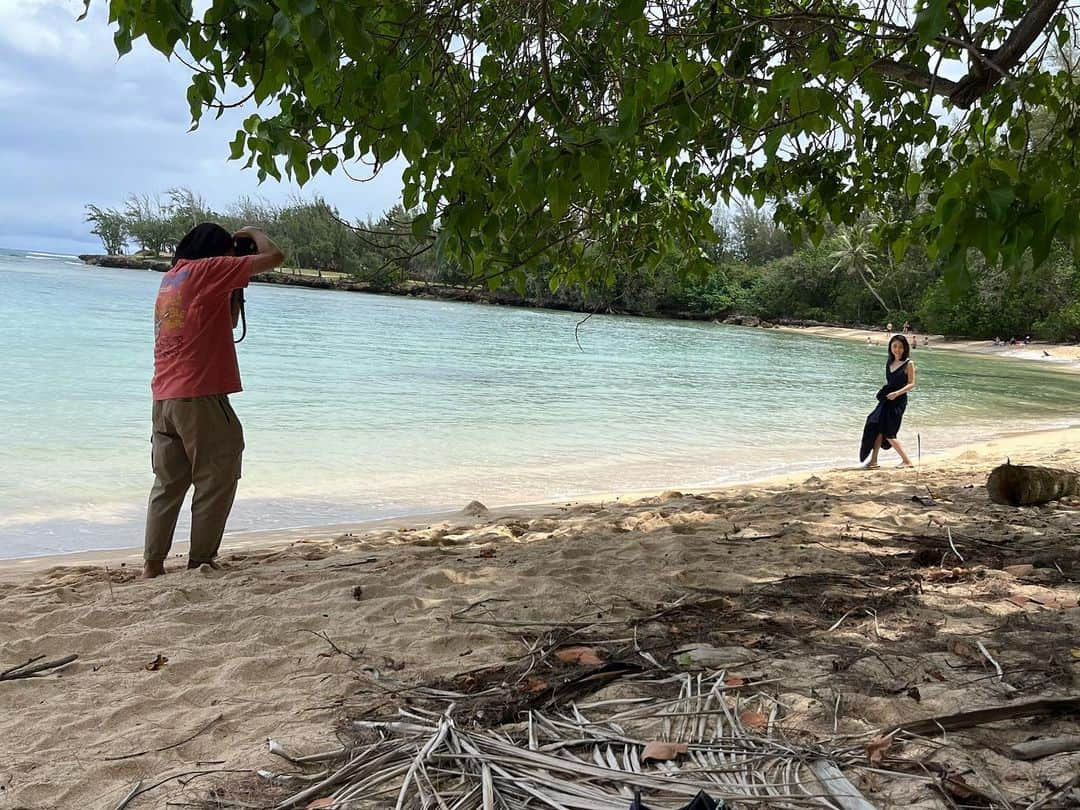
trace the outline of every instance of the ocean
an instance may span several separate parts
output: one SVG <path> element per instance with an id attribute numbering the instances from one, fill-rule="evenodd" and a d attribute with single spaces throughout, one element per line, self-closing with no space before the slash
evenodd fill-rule
<path id="1" fill-rule="evenodd" d="M 248 451 L 229 533 L 335 523 L 460 508 L 474 498 L 490 505 L 566 499 L 591 493 L 701 487 L 830 465 L 854 465 L 863 421 L 883 380 L 885 348 L 797 334 L 698 322 L 595 316 L 580 326 L 580 349 L 575 337 L 578 314 L 253 284 L 247 293 L 249 334 L 238 350 L 245 390 L 231 399 L 245 426 Z M 149 452 L 154 297 L 162 276 L 153 272 L 99 268 L 48 252 L 0 251 L 0 559 L 141 545 L 145 502 L 152 480 Z M 900 438 L 924 455 L 1007 432 L 1073 424 L 1080 379 L 1040 365 L 967 356 L 917 348 L 919 379 Z M 187 537 L 184 517 L 177 538 Z"/>

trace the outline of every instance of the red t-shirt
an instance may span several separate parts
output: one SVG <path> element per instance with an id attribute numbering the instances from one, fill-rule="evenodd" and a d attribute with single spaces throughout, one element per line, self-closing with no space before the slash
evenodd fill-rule
<path id="1" fill-rule="evenodd" d="M 248 286 L 251 274 L 251 257 L 222 256 L 196 260 L 181 260 L 167 272 L 161 283 L 155 306 L 155 333 L 154 374 L 151 386 L 154 400 L 235 393 L 242 389 L 232 330 L 230 295 L 233 290 Z"/>

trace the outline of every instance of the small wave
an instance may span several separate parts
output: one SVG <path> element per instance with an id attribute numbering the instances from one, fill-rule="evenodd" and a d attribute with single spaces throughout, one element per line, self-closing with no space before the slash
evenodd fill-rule
<path id="1" fill-rule="evenodd" d="M 33 258 L 77 258 L 77 256 L 73 254 L 64 254 L 39 251 L 27 251 L 25 256 Z"/>

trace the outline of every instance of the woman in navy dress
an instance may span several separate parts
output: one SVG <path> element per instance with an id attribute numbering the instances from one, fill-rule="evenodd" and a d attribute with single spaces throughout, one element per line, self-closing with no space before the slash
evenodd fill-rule
<path id="1" fill-rule="evenodd" d="M 915 365 L 910 359 L 910 346 L 905 336 L 897 334 L 890 339 L 888 359 L 886 363 L 886 383 L 877 394 L 878 405 L 867 419 L 864 429 L 860 451 L 860 462 L 870 457 L 866 467 L 872 469 L 878 467 L 878 454 L 880 449 L 895 449 L 902 460 L 900 467 L 912 467 L 911 461 L 900 443 L 896 440 L 907 404 L 907 393 L 915 387 L 916 379 Z"/>

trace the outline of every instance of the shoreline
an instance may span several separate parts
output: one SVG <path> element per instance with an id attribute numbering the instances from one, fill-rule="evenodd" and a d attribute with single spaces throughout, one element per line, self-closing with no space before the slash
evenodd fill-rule
<path id="1" fill-rule="evenodd" d="M 1003 455 L 998 463 L 1013 457 L 1015 451 L 1038 454 L 1051 445 L 1080 446 L 1080 424 L 1071 426 L 1005 431 L 984 440 L 963 443 L 925 456 L 912 470 L 895 470 L 887 464 L 877 471 L 865 471 L 860 464 L 811 466 L 714 485 L 695 485 L 675 484 L 655 489 L 585 493 L 561 499 L 518 502 L 485 506 L 482 511 L 472 509 L 476 501 L 459 510 L 419 511 L 363 520 L 238 532 L 224 535 L 221 554 L 275 550 L 306 542 L 327 542 L 339 535 L 361 536 L 387 530 L 402 532 L 429 529 L 437 524 L 473 523 L 494 518 L 528 520 L 555 510 L 606 505 L 628 505 L 676 492 L 682 494 L 716 495 L 741 490 L 788 486 L 804 479 L 864 471 L 867 475 L 906 476 L 917 479 L 925 468 L 945 464 L 965 456 L 986 454 L 989 449 L 1001 446 Z M 74 566 L 139 567 L 142 563 L 142 549 L 137 547 L 112 548 L 17 558 L 0 558 L 0 584 L 14 575 L 35 574 L 50 569 Z M 184 561 L 188 541 L 176 540 L 169 559 Z M 1018 454 L 1015 463 L 1027 463 Z"/>
<path id="2" fill-rule="evenodd" d="M 947 351 L 1013 361 L 1041 363 L 1050 369 L 1070 373 L 1080 372 L 1080 344 L 1053 343 L 1033 340 L 1030 344 L 995 345 L 989 340 L 953 339 L 940 335 L 927 335 L 921 332 L 908 332 L 906 336 L 918 335 L 920 343 L 912 352 L 926 350 Z M 868 338 L 872 345 L 884 347 L 889 332 L 850 327 L 778 325 L 774 327 L 779 331 L 866 344 Z"/>

